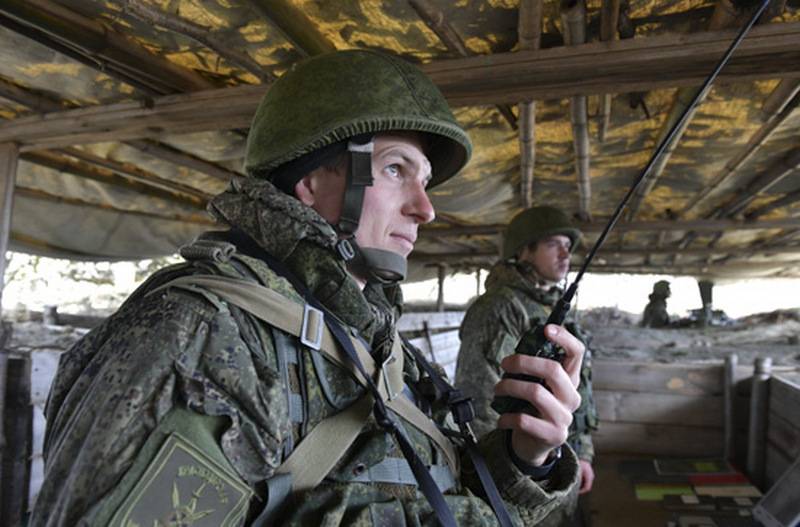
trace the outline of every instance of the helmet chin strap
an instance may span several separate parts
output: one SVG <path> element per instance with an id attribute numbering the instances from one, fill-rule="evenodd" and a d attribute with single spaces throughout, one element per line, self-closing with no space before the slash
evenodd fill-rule
<path id="1" fill-rule="evenodd" d="M 337 250 L 352 272 L 370 282 L 376 282 L 387 285 L 397 283 L 405 279 L 407 271 L 407 261 L 402 255 L 382 249 L 361 247 L 356 243 L 355 235 L 361 216 L 365 188 L 373 184 L 371 160 L 373 148 L 372 136 L 358 136 L 350 139 L 348 146 L 350 160 L 340 218 L 336 228 L 341 237 L 336 246 Z"/>

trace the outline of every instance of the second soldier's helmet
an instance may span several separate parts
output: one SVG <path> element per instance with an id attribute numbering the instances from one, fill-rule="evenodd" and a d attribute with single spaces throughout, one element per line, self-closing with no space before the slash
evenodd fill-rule
<path id="1" fill-rule="evenodd" d="M 456 121 L 444 97 L 432 81 L 416 67 L 396 57 L 368 50 L 347 50 L 316 56 L 299 63 L 274 83 L 263 98 L 254 116 L 247 142 L 245 169 L 248 175 L 269 180 L 284 192 L 292 193 L 294 186 L 305 174 L 342 154 L 350 155 L 349 166 L 341 219 L 335 227 L 340 235 L 339 253 L 352 264 L 358 260 L 378 280 L 396 281 L 405 271 L 405 257 L 378 249 L 358 248 L 353 237 L 360 219 L 364 188 L 372 184 L 371 159 L 372 137 L 379 132 L 406 131 L 422 133 L 433 174 L 428 188 L 443 182 L 457 173 L 469 160 L 472 148 L 468 135 Z"/>
<path id="2" fill-rule="evenodd" d="M 547 206 L 539 206 L 524 210 L 516 215 L 509 224 L 503 236 L 503 248 L 502 255 L 503 259 L 508 259 L 516 255 L 524 247 L 548 236 L 561 235 L 567 236 L 571 242 L 571 247 L 574 251 L 580 241 L 580 231 L 574 227 L 568 216 L 558 208 Z"/>
<path id="3" fill-rule="evenodd" d="M 660 280 L 655 283 L 653 287 L 653 291 L 652 294 L 660 297 L 665 298 L 669 297 L 671 293 L 670 289 L 670 285 L 668 281 L 664 280 Z"/>

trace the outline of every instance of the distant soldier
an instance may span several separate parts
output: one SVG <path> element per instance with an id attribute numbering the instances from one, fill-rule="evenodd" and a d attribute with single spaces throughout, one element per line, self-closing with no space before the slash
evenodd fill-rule
<path id="1" fill-rule="evenodd" d="M 666 307 L 666 300 L 671 294 L 669 281 L 661 280 L 654 284 L 652 293 L 649 296 L 650 301 L 645 308 L 641 323 L 642 327 L 661 328 L 670 326 L 670 319 Z"/>
<path id="2" fill-rule="evenodd" d="M 502 260 L 494 265 L 486 281 L 486 292 L 476 300 L 467 312 L 460 331 L 461 344 L 456 373 L 456 386 L 473 397 L 476 414 L 474 429 L 479 436 L 488 433 L 495 428 L 499 416 L 490 406 L 494 396 L 494 387 L 523 335 L 545 322 L 552 307 L 564 291 L 558 285 L 567 276 L 572 251 L 579 241 L 580 233 L 561 210 L 552 207 L 542 206 L 528 209 L 516 215 L 505 231 Z M 578 453 L 581 476 L 581 493 L 590 491 L 594 477 L 592 462 L 594 451 L 590 434 L 598 423 L 591 392 L 591 354 L 588 348 L 584 356 L 578 390 L 582 398 L 582 404 L 574 414 L 567 443 Z M 584 335 L 569 316 L 565 328 L 585 343 Z"/>

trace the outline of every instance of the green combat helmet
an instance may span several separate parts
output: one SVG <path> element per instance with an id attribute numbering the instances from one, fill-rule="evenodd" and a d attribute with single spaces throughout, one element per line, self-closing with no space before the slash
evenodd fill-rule
<path id="1" fill-rule="evenodd" d="M 669 282 L 665 280 L 660 280 L 655 283 L 653 287 L 652 295 L 662 298 L 667 298 L 671 295 L 670 286 Z"/>
<path id="2" fill-rule="evenodd" d="M 360 270 L 369 279 L 384 282 L 395 282 L 404 278 L 407 264 L 404 256 L 384 250 L 357 246 L 354 237 L 360 219 L 365 187 L 372 185 L 371 157 L 373 137 L 376 133 L 394 131 L 413 131 L 425 134 L 428 146 L 426 154 L 432 165 L 432 177 L 429 188 L 441 183 L 456 174 L 469 160 L 472 147 L 468 136 L 455 119 L 440 91 L 419 69 L 393 56 L 366 50 L 347 50 L 313 57 L 296 65 L 271 86 L 258 107 L 248 136 L 245 169 L 250 176 L 268 179 L 283 191 L 291 194 L 295 185 L 305 174 L 347 151 L 350 160 L 340 220 L 335 227 L 341 238 L 337 246 L 340 256 L 353 268 Z"/>
<path id="3" fill-rule="evenodd" d="M 527 209 L 517 214 L 510 222 L 503 236 L 503 251 L 502 256 L 504 260 L 514 257 L 524 247 L 548 236 L 561 235 L 567 236 L 570 240 L 572 251 L 576 248 L 580 241 L 581 234 L 579 230 L 573 226 L 568 216 L 557 208 L 546 206 L 540 206 Z"/>

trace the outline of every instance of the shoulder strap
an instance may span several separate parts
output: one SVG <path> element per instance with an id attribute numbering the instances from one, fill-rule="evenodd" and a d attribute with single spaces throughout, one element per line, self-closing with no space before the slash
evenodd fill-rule
<path id="1" fill-rule="evenodd" d="M 367 379 L 344 355 L 336 343 L 336 339 L 325 323 L 325 316 L 321 311 L 308 304 L 303 305 L 261 285 L 240 279 L 211 275 L 188 275 L 176 279 L 158 288 L 175 287 L 189 290 L 200 289 L 213 294 L 288 333 L 299 337 L 301 342 L 323 353 L 334 362 L 352 373 L 361 386 L 367 386 Z M 371 379 L 379 372 L 377 385 L 385 404 L 413 426 L 431 438 L 442 451 L 449 466 L 457 478 L 460 470 L 458 457 L 452 444 L 438 429 L 433 422 L 404 396 L 399 396 L 402 391 L 403 355 L 399 337 L 395 339 L 395 346 L 386 364 L 378 366 L 361 340 L 347 334 L 347 338 L 364 367 L 366 375 Z M 315 484 L 324 478 L 326 471 L 318 479 Z M 328 456 L 334 451 L 326 447 Z M 347 444 L 340 455 L 348 448 Z M 354 435 L 360 432 L 360 426 Z"/>
<path id="2" fill-rule="evenodd" d="M 476 471 L 482 486 L 501 527 L 511 527 L 513 523 L 483 457 L 477 447 L 475 436 L 469 424 L 474 418 L 474 410 L 470 397 L 466 396 L 458 389 L 449 384 L 433 367 L 419 350 L 406 339 L 403 340 L 407 348 L 412 354 L 417 362 L 427 374 L 434 385 L 437 396 L 441 397 L 448 404 L 455 422 L 459 425 L 464 445 Z"/>

